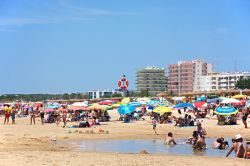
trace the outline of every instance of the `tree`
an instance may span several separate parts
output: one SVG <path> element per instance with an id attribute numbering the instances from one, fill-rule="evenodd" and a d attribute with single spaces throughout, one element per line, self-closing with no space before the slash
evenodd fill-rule
<path id="1" fill-rule="evenodd" d="M 248 79 L 241 79 L 237 81 L 235 87 L 239 89 L 250 89 L 250 78 L 246 78 Z"/>
<path id="2" fill-rule="evenodd" d="M 111 96 L 115 98 L 116 97 L 121 97 L 123 96 L 119 93 L 115 93 Z"/>

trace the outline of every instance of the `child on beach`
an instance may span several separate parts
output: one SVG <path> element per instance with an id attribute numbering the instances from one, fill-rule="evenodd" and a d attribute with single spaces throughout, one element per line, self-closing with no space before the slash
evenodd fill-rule
<path id="1" fill-rule="evenodd" d="M 168 145 L 172 145 L 172 144 L 176 145 L 177 144 L 173 137 L 173 136 L 172 132 L 169 132 L 165 137 L 164 143 Z"/>
<path id="2" fill-rule="evenodd" d="M 153 131 L 154 129 L 155 134 L 157 134 L 156 130 L 157 122 L 155 118 L 153 118 L 152 121 Z"/>

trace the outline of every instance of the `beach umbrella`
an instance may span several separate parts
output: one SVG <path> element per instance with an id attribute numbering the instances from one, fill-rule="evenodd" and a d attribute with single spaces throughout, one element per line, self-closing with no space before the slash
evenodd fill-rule
<path id="1" fill-rule="evenodd" d="M 218 98 L 214 98 L 212 99 L 207 99 L 207 103 L 214 103 L 212 104 L 217 103 L 217 100 L 219 102 L 223 99 Z"/>
<path id="2" fill-rule="evenodd" d="M 142 104 L 139 102 L 131 102 L 128 104 L 136 107 L 140 107 Z"/>
<path id="3" fill-rule="evenodd" d="M 124 104 L 128 104 L 130 102 L 130 98 L 125 98 L 123 99 L 122 99 L 121 103 Z"/>
<path id="4" fill-rule="evenodd" d="M 237 110 L 233 107 L 217 107 L 214 112 L 215 114 L 220 115 L 225 115 L 226 116 L 235 114 L 239 111 Z"/>
<path id="5" fill-rule="evenodd" d="M 116 108 L 120 107 L 121 104 L 115 103 L 117 104 L 112 104 L 111 106 L 112 108 Z"/>
<path id="6" fill-rule="evenodd" d="M 153 106 L 148 106 L 148 110 L 154 110 L 155 107 Z"/>
<path id="7" fill-rule="evenodd" d="M 72 104 L 72 106 L 81 107 L 87 107 L 89 105 L 87 103 L 83 102 L 76 102 Z"/>
<path id="8" fill-rule="evenodd" d="M 247 105 L 249 108 L 250 104 L 250 100 L 249 99 L 246 103 L 246 107 Z"/>
<path id="9" fill-rule="evenodd" d="M 180 103 L 176 105 L 173 107 L 178 109 L 181 108 L 185 108 L 185 107 L 193 109 L 195 107 L 190 103 Z"/>
<path id="10" fill-rule="evenodd" d="M 226 98 L 224 99 L 223 99 L 221 103 L 225 104 L 236 103 L 240 103 L 240 101 L 236 99 L 232 98 Z"/>
<path id="11" fill-rule="evenodd" d="M 158 107 L 156 107 L 152 112 L 158 113 L 161 114 L 168 113 L 172 112 L 172 108 L 168 107 L 160 106 Z"/>
<path id="12" fill-rule="evenodd" d="M 84 106 L 77 106 L 71 105 L 67 108 L 75 111 L 80 110 L 87 111 L 88 109 L 88 107 Z"/>
<path id="13" fill-rule="evenodd" d="M 135 107 L 130 105 L 123 105 L 119 107 L 118 110 L 119 114 L 123 115 L 128 114 L 129 114 L 135 111 Z"/>
<path id="14" fill-rule="evenodd" d="M 103 110 L 104 111 L 108 109 L 102 105 L 96 104 L 94 104 L 88 107 L 89 110 Z"/>
<path id="15" fill-rule="evenodd" d="M 198 102 L 201 101 L 206 101 L 207 98 L 204 96 L 200 96 L 202 97 L 198 97 L 196 101 Z"/>
<path id="16" fill-rule="evenodd" d="M 185 97 L 172 97 L 172 100 L 177 101 L 182 101 L 187 98 Z"/>
<path id="17" fill-rule="evenodd" d="M 43 111 L 46 113 L 54 112 L 54 109 L 50 108 L 48 108 Z"/>
<path id="18" fill-rule="evenodd" d="M 100 105 L 111 105 L 115 102 L 111 100 L 105 100 L 98 103 Z"/>
<path id="19" fill-rule="evenodd" d="M 152 100 L 148 102 L 147 105 L 148 106 L 155 106 L 156 105 L 161 101 L 157 100 Z"/>
<path id="20" fill-rule="evenodd" d="M 235 95 L 231 98 L 238 99 L 244 99 L 248 97 L 245 95 Z"/>
<path id="21" fill-rule="evenodd" d="M 193 105 L 195 106 L 193 107 L 200 108 L 204 107 L 204 105 L 207 104 L 203 101 L 198 101 L 200 102 L 195 102 Z"/>

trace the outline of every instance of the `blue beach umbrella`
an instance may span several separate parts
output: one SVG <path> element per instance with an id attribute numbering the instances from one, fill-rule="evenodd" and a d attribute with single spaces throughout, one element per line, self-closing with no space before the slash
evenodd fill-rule
<path id="1" fill-rule="evenodd" d="M 190 103 L 180 103 L 176 105 L 175 104 L 174 108 L 185 108 L 183 107 L 192 108 L 193 110 L 194 106 Z"/>
<path id="2" fill-rule="evenodd" d="M 200 96 L 202 97 L 198 97 L 196 101 L 198 102 L 199 101 L 206 101 L 207 98 L 204 96 Z"/>
<path id="3" fill-rule="evenodd" d="M 142 105 L 140 102 L 130 102 L 129 104 L 130 106 L 139 107 Z"/>
<path id="4" fill-rule="evenodd" d="M 216 103 L 217 101 L 221 101 L 223 99 L 218 98 L 215 98 L 211 99 L 207 99 L 207 103 Z"/>
<path id="5" fill-rule="evenodd" d="M 118 110 L 119 114 L 123 115 L 128 114 L 129 114 L 135 111 L 135 106 L 129 105 L 123 105 L 119 107 Z"/>
<path id="6" fill-rule="evenodd" d="M 156 105 L 161 101 L 157 100 L 152 100 L 148 102 L 147 105 L 148 106 L 155 106 Z"/>
<path id="7" fill-rule="evenodd" d="M 247 105 L 249 108 L 250 104 L 250 100 L 249 99 L 246 103 L 246 107 Z"/>
<path id="8" fill-rule="evenodd" d="M 239 111 L 237 110 L 233 107 L 218 107 L 216 108 L 214 113 L 220 115 L 226 115 L 224 116 L 231 115 L 235 114 Z"/>

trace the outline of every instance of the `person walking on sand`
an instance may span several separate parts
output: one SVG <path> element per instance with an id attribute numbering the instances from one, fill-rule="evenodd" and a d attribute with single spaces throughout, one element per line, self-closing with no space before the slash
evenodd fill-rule
<path id="1" fill-rule="evenodd" d="M 171 144 L 176 145 L 177 144 L 173 137 L 173 136 L 172 132 L 169 132 L 165 137 L 164 143 L 168 145 L 173 145 Z"/>
<path id="2" fill-rule="evenodd" d="M 8 104 L 7 107 L 3 110 L 5 111 L 5 115 L 4 124 L 6 123 L 9 124 L 9 120 L 11 113 L 12 110 Z"/>
<path id="3" fill-rule="evenodd" d="M 156 128 L 157 124 L 157 122 L 155 118 L 153 118 L 152 121 L 153 131 L 154 129 L 155 134 L 157 134 Z"/>

